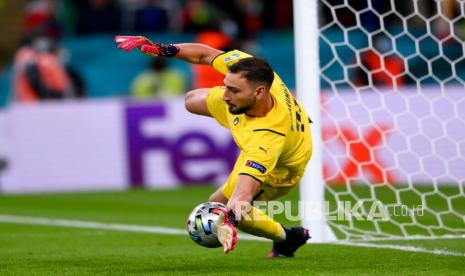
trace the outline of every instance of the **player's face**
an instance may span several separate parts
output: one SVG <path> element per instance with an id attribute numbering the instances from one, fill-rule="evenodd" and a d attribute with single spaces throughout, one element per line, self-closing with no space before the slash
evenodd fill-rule
<path id="1" fill-rule="evenodd" d="M 244 113 L 248 111 L 253 108 L 256 102 L 256 91 L 254 87 L 239 73 L 229 73 L 225 76 L 224 83 L 226 88 L 224 93 L 223 98 L 227 105 L 230 113 L 235 115 Z"/>

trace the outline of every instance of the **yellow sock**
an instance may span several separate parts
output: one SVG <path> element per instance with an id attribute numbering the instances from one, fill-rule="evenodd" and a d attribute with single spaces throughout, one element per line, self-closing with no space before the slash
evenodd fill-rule
<path id="1" fill-rule="evenodd" d="M 280 241 L 285 240 L 286 236 L 285 232 L 281 224 L 273 220 L 269 217 L 262 211 L 252 206 L 252 209 L 249 211 L 248 216 L 243 218 L 238 228 L 243 231 L 253 235 L 262 237 L 270 239 L 274 241 Z"/>

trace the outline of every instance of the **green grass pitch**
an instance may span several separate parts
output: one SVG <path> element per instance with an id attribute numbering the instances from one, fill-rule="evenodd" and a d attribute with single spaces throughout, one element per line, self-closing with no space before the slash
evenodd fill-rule
<path id="1" fill-rule="evenodd" d="M 358 247 L 330 244 L 309 244 L 300 249 L 294 258 L 269 260 L 265 257 L 272 243 L 257 241 L 239 240 L 236 250 L 225 256 L 220 249 L 208 249 L 198 246 L 185 235 L 167 235 L 148 233 L 40 225 L 0 223 L 0 275 L 124 275 L 128 274 L 149 275 L 268 275 L 272 274 L 281 275 L 370 275 L 374 274 L 395 275 L 456 275 L 463 274 L 465 262 L 465 239 L 451 239 L 373 242 L 373 244 L 384 244 L 420 247 L 433 250 L 446 250 L 462 254 L 462 256 L 450 256 L 416 252 L 409 252 L 383 248 Z M 150 191 L 141 189 L 119 192 L 98 192 L 42 195 L 28 195 L 0 196 L 0 214 L 7 215 L 77 220 L 130 225 L 157 226 L 185 229 L 185 220 L 191 209 L 200 202 L 204 202 L 214 187 L 199 187 L 165 191 Z M 297 192 L 293 192 L 287 198 L 297 200 Z"/>

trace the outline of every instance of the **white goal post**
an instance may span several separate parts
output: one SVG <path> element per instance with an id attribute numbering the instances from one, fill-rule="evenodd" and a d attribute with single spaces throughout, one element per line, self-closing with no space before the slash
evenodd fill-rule
<path id="1" fill-rule="evenodd" d="M 318 38 L 318 16 L 317 1 L 294 0 L 294 23 L 295 45 L 296 79 L 296 89 L 299 99 L 306 108 L 308 114 L 314 123 L 311 126 L 313 137 L 313 151 L 311 161 L 311 165 L 307 169 L 300 187 L 300 202 L 319 203 L 324 201 L 324 189 L 322 151 L 323 146 L 321 134 L 320 103 L 319 61 Z M 312 242 L 323 242 L 335 240 L 335 237 L 325 220 L 323 214 L 319 216 L 312 217 L 303 215 L 302 220 L 302 224 L 309 229 L 311 229 Z M 302 214 L 310 214 L 313 204 L 303 204 Z"/>
<path id="2" fill-rule="evenodd" d="M 376 1 L 366 0 L 294 0 L 294 22 L 297 95 L 312 119 L 313 154 L 300 188 L 300 200 L 303 205 L 302 225 L 309 228 L 314 242 L 327 242 L 337 240 L 365 240 L 465 237 L 465 5 L 464 1 L 448 0 L 441 1 L 397 0 Z"/>

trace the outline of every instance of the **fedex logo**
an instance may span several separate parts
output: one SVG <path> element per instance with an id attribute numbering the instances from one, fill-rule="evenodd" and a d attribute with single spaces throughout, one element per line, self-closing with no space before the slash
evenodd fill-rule
<path id="1" fill-rule="evenodd" d="M 184 183 L 192 184 L 208 184 L 218 182 L 218 178 L 223 175 L 228 175 L 234 165 L 238 151 L 233 139 L 229 136 L 229 141 L 221 144 L 214 140 L 212 134 L 205 130 L 198 130 L 201 126 L 189 126 L 189 130 L 176 124 L 182 123 L 180 118 L 169 119 L 168 112 L 180 112 L 178 108 L 174 109 L 166 103 L 152 103 L 143 105 L 127 105 L 125 109 L 128 164 L 130 183 L 137 186 L 147 184 L 149 174 L 155 175 L 153 182 L 163 181 L 173 183 L 173 185 Z M 149 121 L 164 127 L 165 131 L 156 131 L 149 134 L 143 131 L 143 124 Z M 167 156 L 166 162 L 157 162 L 150 164 L 145 157 L 153 153 Z M 169 171 L 170 179 L 161 179 L 157 176 L 165 173 L 165 171 Z M 168 133 L 169 127 L 178 131 Z M 213 162 L 219 163 L 219 166 L 209 166 Z M 200 166 L 201 170 L 195 168 Z"/>

